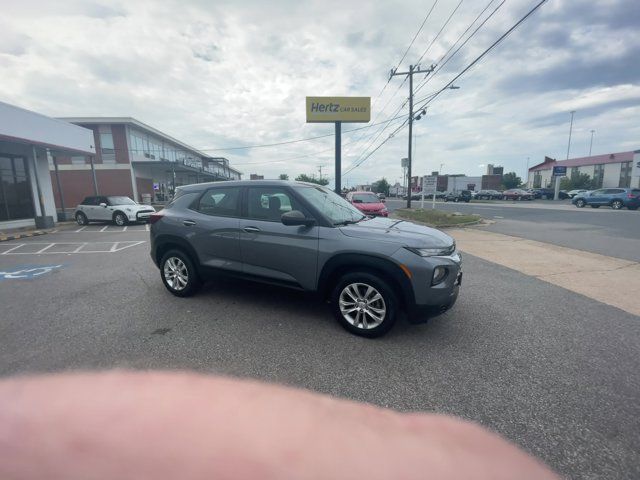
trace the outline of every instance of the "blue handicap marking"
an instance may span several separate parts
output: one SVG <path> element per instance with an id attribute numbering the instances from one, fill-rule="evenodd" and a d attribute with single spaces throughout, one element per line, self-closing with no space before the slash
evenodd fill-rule
<path id="1" fill-rule="evenodd" d="M 33 279 L 63 267 L 62 263 L 57 265 L 22 265 L 13 267 L 9 270 L 4 271 L 0 269 L 0 280 L 7 279 Z"/>

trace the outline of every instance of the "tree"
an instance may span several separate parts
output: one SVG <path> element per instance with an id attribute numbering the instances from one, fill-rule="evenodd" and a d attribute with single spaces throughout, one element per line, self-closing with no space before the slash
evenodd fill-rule
<path id="1" fill-rule="evenodd" d="M 325 186 L 326 185 L 328 185 L 329 181 L 327 178 L 318 179 L 314 176 L 309 176 L 305 174 L 300 174 L 294 179 L 297 181 L 312 183 Z"/>
<path id="2" fill-rule="evenodd" d="M 289 178 L 288 174 L 282 173 L 284 174 L 280 174 L 279 177 L 280 180 L 289 180 Z"/>
<path id="3" fill-rule="evenodd" d="M 509 172 L 504 174 L 502 182 L 506 190 L 511 189 L 519 187 L 522 183 L 522 179 L 514 172 Z"/>
<path id="4" fill-rule="evenodd" d="M 383 177 L 382 179 L 377 181 L 372 184 L 371 188 L 373 192 L 378 193 L 384 193 L 387 197 L 389 194 L 390 185 L 387 180 Z"/>
<path id="5" fill-rule="evenodd" d="M 589 190 L 594 188 L 594 184 L 593 180 L 588 174 L 584 173 L 578 173 L 577 175 L 573 175 L 569 177 L 562 178 L 560 188 L 564 190 L 585 189 Z"/>

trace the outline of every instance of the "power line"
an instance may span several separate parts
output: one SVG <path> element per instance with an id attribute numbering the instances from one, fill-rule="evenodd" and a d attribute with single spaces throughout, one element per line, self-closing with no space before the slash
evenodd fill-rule
<path id="1" fill-rule="evenodd" d="M 424 26 L 430 17 L 434 9 L 438 2 L 438 0 L 435 0 L 433 4 L 423 20 L 419 28 L 413 37 L 409 45 L 402 56 L 400 60 L 395 68 L 400 68 L 399 67 L 413 45 L 416 39 L 421 32 Z M 374 122 L 379 118 L 380 114 L 384 112 L 391 101 L 397 94 L 400 90 L 404 82 L 403 82 L 389 99 L 383 108 L 378 112 L 374 118 Z M 381 90 L 375 98 L 373 102 L 375 103 L 385 90 L 389 84 L 391 80 L 391 76 L 390 75 L 387 81 Z M 357 140 L 360 141 L 366 133 L 366 129 Z M 374 125 L 376 123 L 368 125 L 367 129 Z"/>
<path id="2" fill-rule="evenodd" d="M 475 65 L 504 39 L 509 35 L 540 7 L 549 0 L 542 0 L 528 12 L 517 22 L 502 35 L 492 44 L 458 74 L 443 87 L 439 90 L 425 103 L 417 109 L 423 108 L 434 100 L 445 90 Z"/>
<path id="3" fill-rule="evenodd" d="M 428 52 L 437 39 L 448 24 L 452 18 L 463 2 L 465 0 L 460 0 L 456 7 L 451 13 L 443 25 L 434 38 L 419 58 L 416 62 L 417 65 L 419 65 L 421 61 Z"/>
<path id="4" fill-rule="evenodd" d="M 476 64 L 503 40 L 516 29 L 530 16 L 544 4 L 548 0 L 542 0 L 526 13 L 526 14 L 491 45 L 442 88 L 433 94 L 429 100 L 422 105 L 416 108 L 416 110 L 423 109 L 445 90 L 449 88 L 457 80 Z M 361 165 L 374 153 L 380 148 L 402 128 L 403 128 L 408 121 L 408 119 L 399 127 L 386 139 L 364 158 L 348 170 L 344 175 L 349 173 Z"/>
<path id="5" fill-rule="evenodd" d="M 422 83 L 416 88 L 416 93 L 420 90 L 439 72 L 443 69 L 446 65 L 476 34 L 495 13 L 503 6 L 506 0 L 503 0 L 480 24 L 458 48 L 448 57 L 444 63 L 441 63 L 443 59 L 447 56 L 456 45 L 473 26 L 495 0 L 490 0 L 483 10 L 478 14 L 474 20 L 452 45 L 449 49 L 440 59 L 437 63 L 438 67 L 432 75 L 426 76 Z"/>

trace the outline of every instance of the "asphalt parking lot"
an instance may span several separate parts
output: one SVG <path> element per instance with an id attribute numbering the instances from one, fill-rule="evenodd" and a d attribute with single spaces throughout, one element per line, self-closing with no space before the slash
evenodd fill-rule
<path id="1" fill-rule="evenodd" d="M 211 282 L 194 298 L 180 299 L 167 293 L 149 256 L 148 232 L 145 225 L 123 227 L 92 225 L 86 228 L 67 226 L 55 233 L 30 239 L 0 243 L 0 297 L 4 317 L 0 323 L 0 375 L 90 368 L 189 369 L 277 382 L 406 411 L 420 410 L 448 413 L 474 420 L 506 436 L 569 478 L 640 479 L 640 318 L 615 308 L 470 255 L 464 255 L 465 279 L 458 304 L 450 311 L 422 326 L 400 322 L 388 336 L 371 341 L 348 334 L 333 320 L 328 308 L 310 294 L 233 280 Z"/>

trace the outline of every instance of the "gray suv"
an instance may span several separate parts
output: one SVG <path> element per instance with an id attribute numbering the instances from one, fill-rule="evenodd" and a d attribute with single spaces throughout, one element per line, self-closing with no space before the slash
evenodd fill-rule
<path id="1" fill-rule="evenodd" d="M 386 333 L 395 323 L 399 309 L 404 308 L 410 321 L 416 323 L 450 308 L 456 302 L 461 282 L 461 258 L 451 237 L 437 230 L 398 219 L 368 217 L 331 190 L 312 184 L 283 181 L 228 181 L 180 187 L 171 203 L 150 217 L 151 257 L 160 270 L 163 283 L 172 294 L 182 297 L 194 294 L 204 279 L 215 273 L 223 273 L 301 290 L 318 292 L 328 302 L 341 325 L 352 333 L 367 337 L 375 337 Z"/>

